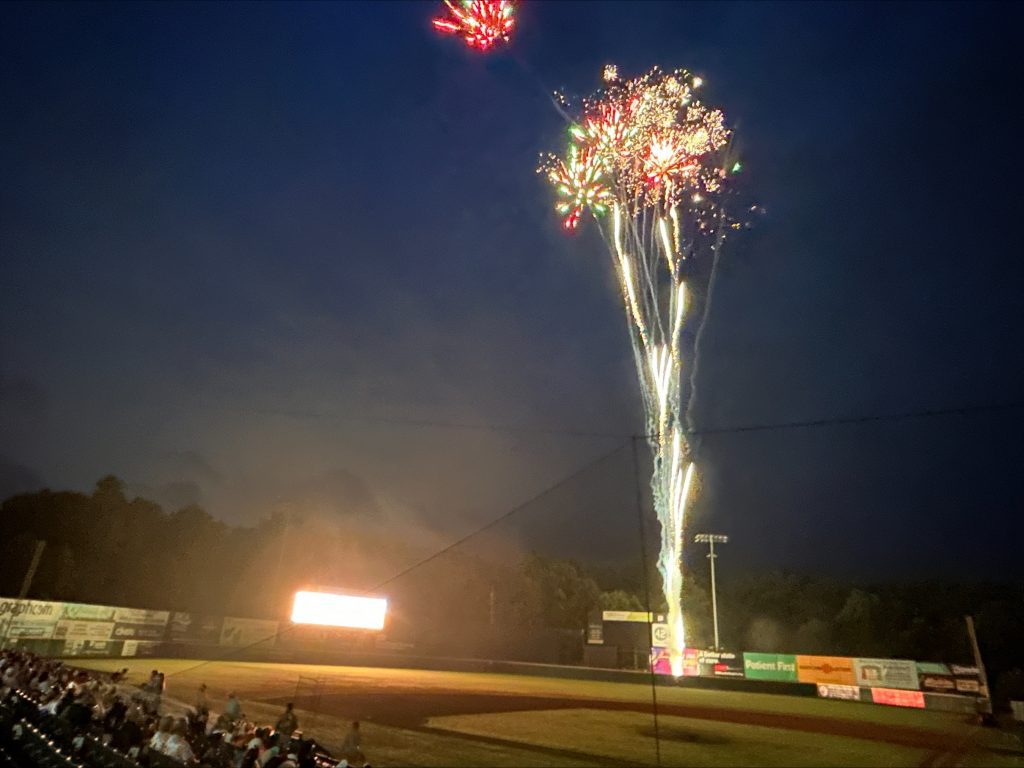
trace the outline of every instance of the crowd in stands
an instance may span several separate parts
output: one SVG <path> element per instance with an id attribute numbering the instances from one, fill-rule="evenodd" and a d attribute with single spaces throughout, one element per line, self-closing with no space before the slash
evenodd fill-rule
<path id="1" fill-rule="evenodd" d="M 199 687 L 194 705 L 177 718 L 165 711 L 163 674 L 154 670 L 145 684 L 133 686 L 126 681 L 127 669 L 109 674 L 74 669 L 57 660 L 44 659 L 28 653 L 7 650 L 0 653 L 0 768 L 61 768 L 65 766 L 96 766 L 100 768 L 181 768 L 341 768 L 366 765 L 361 749 L 359 726 L 355 722 L 345 738 L 340 762 L 314 741 L 303 738 L 293 706 L 289 703 L 273 727 L 258 725 L 247 718 L 235 693 L 230 694 L 223 712 L 212 720 L 205 684 Z"/>

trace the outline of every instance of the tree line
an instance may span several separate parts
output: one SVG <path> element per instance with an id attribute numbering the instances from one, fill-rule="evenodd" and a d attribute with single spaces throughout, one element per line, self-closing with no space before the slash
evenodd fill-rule
<path id="1" fill-rule="evenodd" d="M 389 530 L 344 517 L 328 519 L 275 513 L 250 526 L 228 525 L 194 504 L 169 512 L 145 498 L 128 498 L 122 481 L 109 475 L 99 480 L 91 494 L 47 490 L 10 497 L 0 507 L 5 534 L 0 541 L 0 595 L 16 595 L 37 540 L 47 542 L 29 597 L 249 617 L 285 618 L 295 589 L 316 585 L 370 590 L 379 585 L 390 600 L 389 639 L 410 644 L 422 653 L 568 662 L 579 661 L 588 617 L 603 609 L 632 610 L 663 610 L 657 576 L 628 563 L 598 564 L 525 553 L 514 548 L 457 548 L 419 566 L 435 546 L 422 541 L 416 530 Z M 882 657 L 965 663 L 973 661 L 963 616 L 974 615 L 983 654 L 998 694 L 1024 698 L 1021 652 L 1024 647 L 1024 590 L 1020 585 L 936 582 L 852 584 L 804 573 L 729 573 L 720 577 L 717 587 L 722 645 L 735 650 Z M 689 644 L 711 647 L 711 601 L 704 567 L 687 574 L 684 591 Z"/>

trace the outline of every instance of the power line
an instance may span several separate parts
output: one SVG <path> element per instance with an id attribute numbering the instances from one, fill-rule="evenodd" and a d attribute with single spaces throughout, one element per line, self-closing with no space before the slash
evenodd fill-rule
<path id="1" fill-rule="evenodd" d="M 438 558 L 469 540 L 506 520 L 545 496 L 577 478 L 585 472 L 609 458 L 621 450 L 626 443 L 621 443 L 612 450 L 602 454 L 536 494 L 471 532 L 427 557 L 409 566 L 367 591 L 371 592 L 376 591 L 406 575 L 416 569 Z M 248 645 L 232 649 L 224 656 L 237 656 L 252 648 L 283 636 L 302 625 L 293 624 L 279 630 L 269 638 L 263 638 Z M 214 662 L 214 660 L 205 660 L 184 669 L 169 673 L 169 676 L 179 675 L 194 671 Z M 216 661 L 225 661 L 225 657 Z"/>
<path id="2" fill-rule="evenodd" d="M 894 413 L 844 417 L 831 417 L 800 421 L 756 424 L 728 427 L 697 429 L 694 434 L 703 436 L 718 434 L 729 434 L 820 427 L 826 426 L 858 424 L 875 422 L 894 421 L 960 415 L 971 415 L 1024 409 L 1024 400 L 994 404 L 975 405 L 938 409 L 917 410 Z"/>
<path id="3" fill-rule="evenodd" d="M 623 440 L 636 436 L 619 432 L 541 426 L 448 421 L 437 419 L 419 419 L 348 414 L 337 414 L 295 410 L 251 408 L 231 408 L 239 411 L 308 419 L 328 419 L 342 421 L 357 421 L 423 428 L 549 435 L 572 437 Z M 720 427 L 697 428 L 691 433 L 698 436 L 770 431 L 916 419 L 980 414 L 1024 409 L 1024 400 L 990 404 L 980 404 L 934 409 L 909 410 L 900 412 L 851 416 L 838 416 L 786 422 L 776 422 Z"/>
<path id="4" fill-rule="evenodd" d="M 630 437 L 627 433 L 529 425 L 500 424 L 448 421 L 437 419 L 419 419 L 395 417 L 387 417 L 353 414 L 321 413 L 310 411 L 255 408 L 230 408 L 231 410 L 306 419 L 327 419 L 339 421 L 357 421 L 436 429 L 553 435 L 573 437 L 611 439 L 621 440 Z"/>
<path id="5" fill-rule="evenodd" d="M 621 443 L 613 449 L 592 460 L 580 468 L 494 519 L 438 551 L 408 567 L 374 587 L 370 591 L 378 590 L 416 569 L 444 555 L 449 551 L 506 520 L 545 496 L 580 476 L 594 466 L 604 461 L 621 450 L 626 443 Z"/>

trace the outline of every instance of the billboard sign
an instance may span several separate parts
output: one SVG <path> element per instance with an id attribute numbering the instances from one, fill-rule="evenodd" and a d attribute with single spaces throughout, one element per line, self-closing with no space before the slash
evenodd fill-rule
<path id="1" fill-rule="evenodd" d="M 90 621 L 63 619 L 57 622 L 52 635 L 53 639 L 62 639 L 68 641 L 91 641 L 104 642 L 110 640 L 114 627 L 113 622 Z"/>
<path id="2" fill-rule="evenodd" d="M 924 695 L 921 691 L 878 687 L 871 687 L 872 701 L 877 704 L 924 709 L 925 705 Z"/>
<path id="3" fill-rule="evenodd" d="M 64 608 L 64 603 L 56 602 L 28 600 L 2 600 L 0 604 L 0 624 L 5 624 L 3 637 L 23 639 L 50 639 Z"/>
<path id="4" fill-rule="evenodd" d="M 916 666 L 920 688 L 925 691 L 935 693 L 955 693 L 955 681 L 950 669 L 946 664 L 929 662 L 917 662 Z"/>
<path id="5" fill-rule="evenodd" d="M 116 608 L 105 606 L 86 604 L 65 603 L 61 618 L 75 620 L 98 621 L 113 621 Z"/>
<path id="6" fill-rule="evenodd" d="M 119 649 L 120 643 L 114 643 L 103 641 L 77 640 L 67 640 L 64 645 L 63 652 L 65 656 L 89 656 L 104 657 L 114 655 Z"/>
<path id="7" fill-rule="evenodd" d="M 860 701 L 860 688 L 854 685 L 834 684 L 820 683 L 817 687 L 819 697 L 851 701 Z"/>
<path id="8" fill-rule="evenodd" d="M 170 616 L 168 635 L 172 641 L 195 642 L 218 644 L 220 640 L 223 622 L 223 618 L 219 616 L 181 612 L 175 612 Z"/>
<path id="9" fill-rule="evenodd" d="M 651 663 L 652 671 L 657 674 L 672 675 L 671 662 L 668 650 L 665 648 L 652 647 L 651 652 Z"/>
<path id="10" fill-rule="evenodd" d="M 683 676 L 699 676 L 701 672 L 699 660 L 699 653 L 698 649 L 686 648 L 683 655 Z"/>
<path id="11" fill-rule="evenodd" d="M 219 645 L 239 647 L 249 646 L 258 644 L 273 645 L 277 636 L 279 625 L 277 621 L 224 617 L 219 641 Z"/>
<path id="12" fill-rule="evenodd" d="M 853 660 L 857 684 L 863 686 L 895 689 L 918 690 L 920 685 L 918 677 L 917 665 L 914 661 L 893 659 L 858 658 Z"/>
<path id="13" fill-rule="evenodd" d="M 655 620 L 654 614 L 641 611 L 627 611 L 605 610 L 602 613 L 602 621 L 618 621 L 648 623 Z"/>
<path id="14" fill-rule="evenodd" d="M 113 634 L 113 639 L 130 639 L 163 640 L 166 630 L 163 625 L 143 624 L 135 624 L 118 622 L 114 625 Z"/>
<path id="15" fill-rule="evenodd" d="M 856 686 L 856 677 L 852 658 L 842 657 L 796 655 L 797 669 L 797 679 L 801 682 L 823 684 Z"/>
<path id="16" fill-rule="evenodd" d="M 7 618 L 36 618 L 42 620 L 50 619 L 54 622 L 60 618 L 64 603 L 44 601 L 11 599 L 0 600 L 0 619 Z"/>
<path id="17" fill-rule="evenodd" d="M 966 666 L 953 664 L 949 666 L 954 677 L 955 693 L 970 695 L 983 695 L 980 682 L 980 672 L 978 667 L 974 666 Z"/>
<path id="18" fill-rule="evenodd" d="M 116 608 L 114 612 L 113 620 L 118 623 L 140 625 L 147 625 L 163 627 L 166 626 L 171 612 L 163 611 L 124 608 Z"/>
<path id="19" fill-rule="evenodd" d="M 699 675 L 704 676 L 740 678 L 744 677 L 744 657 L 742 653 L 722 651 L 703 651 L 698 651 Z"/>
<path id="20" fill-rule="evenodd" d="M 749 679 L 792 682 L 797 682 L 797 664 L 795 655 L 745 652 L 743 656 L 745 677 Z"/>
<path id="21" fill-rule="evenodd" d="M 669 645 L 669 628 L 667 623 L 656 623 L 651 625 L 652 645 L 657 648 L 667 648 Z"/>

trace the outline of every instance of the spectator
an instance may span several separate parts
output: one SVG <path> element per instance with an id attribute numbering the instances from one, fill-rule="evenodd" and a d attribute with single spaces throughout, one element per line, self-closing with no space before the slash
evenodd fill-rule
<path id="1" fill-rule="evenodd" d="M 112 732 L 120 729 L 127 715 L 128 707 L 124 701 L 118 698 L 110 706 L 103 719 L 103 726 L 106 731 Z"/>
<path id="2" fill-rule="evenodd" d="M 298 721 L 293 709 L 293 703 L 288 703 L 285 710 L 279 718 L 275 726 L 276 731 L 286 737 L 290 737 L 298 728 Z"/>
<path id="3" fill-rule="evenodd" d="M 170 737 L 174 722 L 172 717 L 166 716 L 159 721 L 156 733 L 152 737 L 149 742 L 149 746 L 152 751 L 163 753 Z"/>
<path id="4" fill-rule="evenodd" d="M 232 722 L 237 721 L 241 716 L 241 709 L 240 702 L 235 693 L 231 692 L 229 695 L 225 708 L 225 713 Z"/>
<path id="5" fill-rule="evenodd" d="M 194 761 L 195 757 L 192 749 L 186 738 L 186 726 L 184 720 L 179 719 L 174 724 L 170 735 L 161 751 L 166 755 L 183 763 L 188 764 Z"/>
<path id="6" fill-rule="evenodd" d="M 259 750 L 254 747 L 248 749 L 244 752 L 240 765 L 239 763 L 239 768 L 257 768 L 258 764 Z"/>
<path id="7" fill-rule="evenodd" d="M 353 721 L 349 730 L 342 744 L 341 751 L 341 757 L 349 763 L 361 765 L 365 762 L 364 754 L 361 749 L 361 738 L 360 725 L 359 721 Z"/>
<path id="8" fill-rule="evenodd" d="M 212 739 L 208 748 L 203 754 L 201 760 L 203 764 L 210 766 L 210 768 L 233 768 L 235 763 L 235 750 L 231 742 L 231 733 L 224 733 L 222 734 L 216 734 L 220 737 Z"/>
<path id="9" fill-rule="evenodd" d="M 266 746 L 260 753 L 258 762 L 261 768 L 274 768 L 279 760 L 277 759 L 281 751 L 281 734 L 275 733 L 267 739 Z"/>

